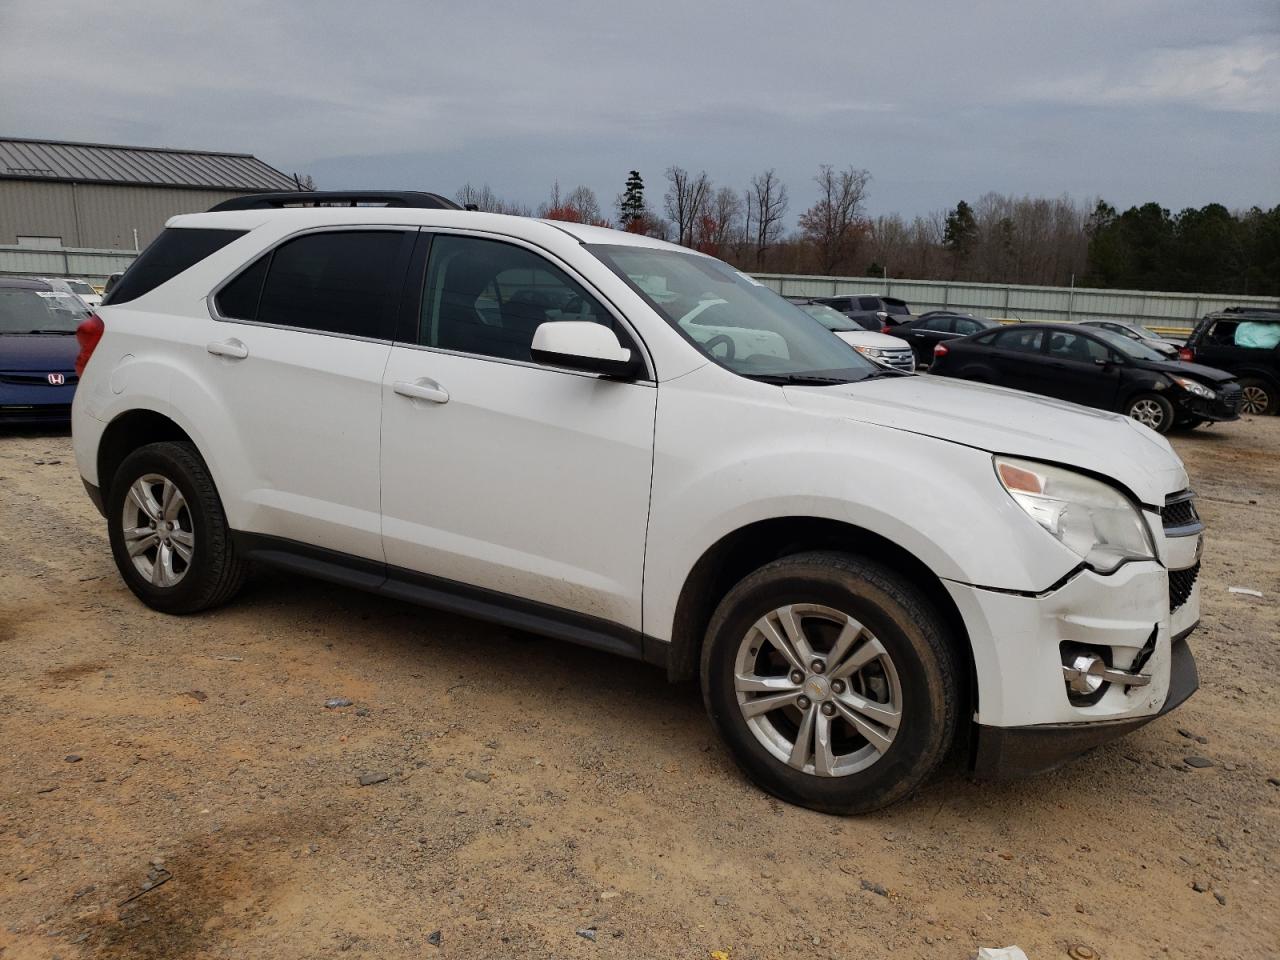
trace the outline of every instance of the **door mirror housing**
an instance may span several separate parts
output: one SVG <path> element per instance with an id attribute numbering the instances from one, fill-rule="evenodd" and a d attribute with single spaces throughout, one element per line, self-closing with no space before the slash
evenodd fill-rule
<path id="1" fill-rule="evenodd" d="M 535 331 L 531 347 L 532 358 L 538 363 L 618 377 L 634 377 L 641 368 L 641 363 L 631 350 L 623 347 L 614 332 L 604 325 L 589 321 L 549 321 L 539 325 Z"/>

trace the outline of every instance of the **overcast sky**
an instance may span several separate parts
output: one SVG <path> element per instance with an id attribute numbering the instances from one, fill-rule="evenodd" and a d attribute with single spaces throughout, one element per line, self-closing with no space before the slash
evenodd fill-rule
<path id="1" fill-rule="evenodd" d="M 991 191 L 1104 198 L 1121 207 L 1153 199 L 1172 209 L 1218 201 L 1233 207 L 1280 204 L 1280 0 L 1105 0 L 897 3 L 658 0 L 468 0 L 464 2 L 248 2 L 0 0 L 0 135 L 250 152 L 282 170 L 311 173 L 321 188 L 404 187 L 452 193 L 464 182 L 489 183 L 502 197 L 537 206 L 557 178 L 564 188 L 586 183 L 610 206 L 631 167 L 643 172 L 654 207 L 660 206 L 663 170 L 674 163 L 740 188 L 760 169 L 775 166 L 792 193 L 792 216 L 814 199 L 812 176 L 821 162 L 870 170 L 869 212 L 927 213 Z"/>

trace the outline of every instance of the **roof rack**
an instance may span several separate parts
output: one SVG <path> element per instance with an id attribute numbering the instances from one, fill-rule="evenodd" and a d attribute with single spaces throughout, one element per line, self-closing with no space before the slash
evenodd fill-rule
<path id="1" fill-rule="evenodd" d="M 307 207 L 337 207 L 378 206 L 402 208 L 448 209 L 453 210 L 462 209 L 456 202 L 434 193 L 411 191 L 290 191 L 252 194 L 225 200 L 210 208 L 209 212 Z"/>

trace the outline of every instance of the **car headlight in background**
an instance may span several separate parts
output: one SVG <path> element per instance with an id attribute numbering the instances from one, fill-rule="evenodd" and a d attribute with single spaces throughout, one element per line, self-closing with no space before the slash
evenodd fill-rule
<path id="1" fill-rule="evenodd" d="M 1180 386 L 1185 390 L 1196 396 L 1206 399 L 1214 399 L 1216 395 L 1213 390 L 1194 380 L 1180 376 L 1172 376 L 1171 378 Z"/>
<path id="2" fill-rule="evenodd" d="M 1036 462 L 998 456 L 994 458 L 997 477 L 1015 502 L 1031 517 L 1093 569 L 1101 573 L 1110 573 L 1127 560 L 1155 558 L 1155 549 L 1147 523 L 1140 510 L 1122 493 L 1105 483 L 1073 471 Z"/>
<path id="3" fill-rule="evenodd" d="M 865 356 L 877 359 L 885 357 L 887 352 L 879 348 L 862 345 L 854 345 L 856 351 Z"/>

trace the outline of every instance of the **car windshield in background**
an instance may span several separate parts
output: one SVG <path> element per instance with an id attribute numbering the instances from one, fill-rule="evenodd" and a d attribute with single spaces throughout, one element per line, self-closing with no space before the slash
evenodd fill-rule
<path id="1" fill-rule="evenodd" d="M 616 245 L 590 245 L 586 248 L 628 283 L 648 303 L 710 359 L 742 376 L 781 383 L 840 383 L 893 374 L 872 363 L 806 313 L 755 280 L 720 261 L 704 256 L 653 248 Z"/>
<path id="2" fill-rule="evenodd" d="M 54 291 L 34 290 L 25 288 L 0 287 L 0 334 L 72 333 L 89 312 L 82 301 L 76 295 Z"/>
<path id="3" fill-rule="evenodd" d="M 88 283 L 78 280 L 69 280 L 65 282 L 72 292 L 82 296 L 87 295 L 93 296 L 97 293 Z"/>
<path id="4" fill-rule="evenodd" d="M 1091 332 L 1100 339 L 1104 341 L 1112 348 L 1126 357 L 1133 359 L 1164 361 L 1168 358 L 1156 350 L 1121 334 L 1095 327 Z"/>
<path id="5" fill-rule="evenodd" d="M 836 332 L 865 332 L 866 327 L 835 309 L 825 304 L 809 303 L 799 305 L 800 309 L 817 320 L 829 330 Z"/>

